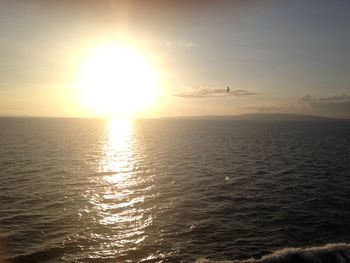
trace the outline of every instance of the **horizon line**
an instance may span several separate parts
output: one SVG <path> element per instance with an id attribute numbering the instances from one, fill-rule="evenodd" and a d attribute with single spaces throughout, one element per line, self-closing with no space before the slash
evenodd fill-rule
<path id="1" fill-rule="evenodd" d="M 266 117 L 270 116 L 289 117 L 316 119 L 341 120 L 350 120 L 350 118 L 336 117 L 332 117 L 320 115 L 304 114 L 291 113 L 277 112 L 273 113 L 255 112 L 247 113 L 231 115 L 179 115 L 171 116 L 149 117 L 126 117 L 118 116 L 120 117 L 106 116 L 44 116 L 38 115 L 18 114 L 7 114 L 1 115 L 0 113 L 0 118 L 50 118 L 81 119 L 187 119 L 208 118 L 206 119 L 215 118 L 238 118 L 243 117 L 241 118 L 248 117 L 261 117 L 265 115 Z"/>

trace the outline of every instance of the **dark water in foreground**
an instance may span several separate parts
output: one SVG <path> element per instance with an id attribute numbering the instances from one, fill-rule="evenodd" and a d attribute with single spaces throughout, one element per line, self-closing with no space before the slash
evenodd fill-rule
<path id="1" fill-rule="evenodd" d="M 268 121 L 190 120 L 148 120 L 131 123 L 124 121 L 107 122 L 100 120 L 2 118 L 0 124 L 0 254 L 4 258 L 27 262 L 190 262 L 202 257 L 218 260 L 258 257 L 284 247 L 314 246 L 337 242 L 350 242 L 350 122 L 332 121 Z"/>

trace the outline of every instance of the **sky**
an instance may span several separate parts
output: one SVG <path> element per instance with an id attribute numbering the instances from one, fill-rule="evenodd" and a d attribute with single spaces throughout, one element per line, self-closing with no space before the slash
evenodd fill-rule
<path id="1" fill-rule="evenodd" d="M 74 85 L 79 81 L 79 73 L 88 54 L 98 46 L 113 41 L 121 41 L 144 53 L 158 77 L 160 94 L 155 105 L 144 112 L 145 116 L 158 117 L 172 116 L 231 115 L 250 113 L 284 113 L 309 114 L 350 119 L 350 0 L 268 0 L 194 1 L 146 0 L 115 1 L 69 0 L 57 1 L 29 1 L 1 0 L 0 7 L 0 115 L 60 116 L 75 117 L 87 117 L 95 115 L 82 101 Z M 225 92 L 228 85 L 231 92 Z"/>

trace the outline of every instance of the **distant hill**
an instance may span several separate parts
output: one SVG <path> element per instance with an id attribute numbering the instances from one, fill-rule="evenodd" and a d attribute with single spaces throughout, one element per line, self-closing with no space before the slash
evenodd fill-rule
<path id="1" fill-rule="evenodd" d="M 319 120 L 336 120 L 338 119 L 319 116 L 307 115 L 298 114 L 276 113 L 248 113 L 250 114 L 232 115 L 221 115 L 223 116 L 217 115 L 200 116 L 178 117 L 171 117 L 171 119 L 224 119 L 231 120 L 229 119 L 236 120 L 291 120 L 289 121 L 296 120 L 302 120 L 306 121 Z"/>
<path id="2" fill-rule="evenodd" d="M 275 113 L 253 113 L 249 114 L 244 114 L 232 117 L 236 119 L 257 120 L 334 120 L 334 118 L 330 118 L 321 116 L 308 115 L 298 114 Z"/>

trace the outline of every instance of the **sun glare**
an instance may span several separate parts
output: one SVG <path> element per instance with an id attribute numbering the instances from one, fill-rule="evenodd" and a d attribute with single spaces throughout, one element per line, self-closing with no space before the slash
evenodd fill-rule
<path id="1" fill-rule="evenodd" d="M 140 113 L 147 108 L 152 106 L 159 95 L 159 91 L 157 85 L 157 76 L 144 56 L 140 53 L 127 47 L 116 45 L 110 45 L 97 48 L 92 52 L 83 66 L 79 85 L 84 101 L 94 113 L 106 116 L 122 117 L 129 116 Z"/>

